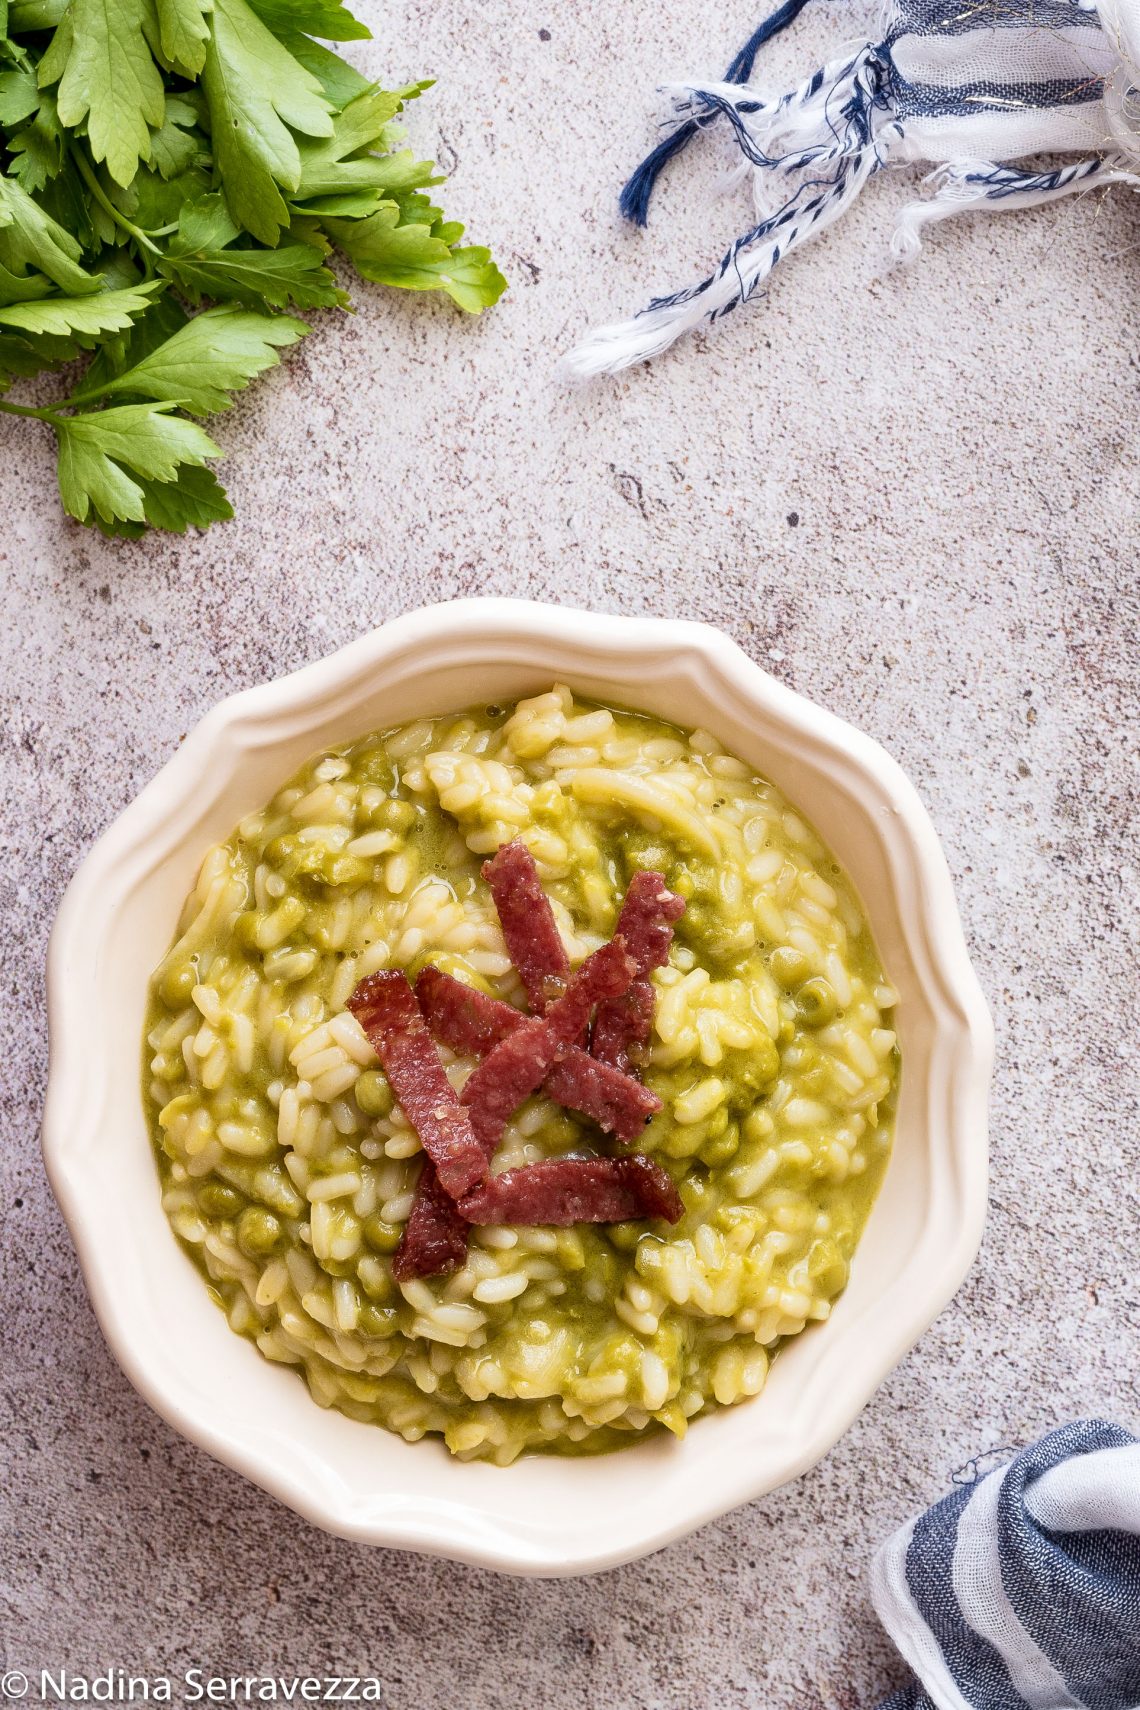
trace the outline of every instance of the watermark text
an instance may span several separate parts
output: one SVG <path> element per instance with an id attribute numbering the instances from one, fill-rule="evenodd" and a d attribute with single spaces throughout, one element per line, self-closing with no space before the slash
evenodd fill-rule
<path id="1" fill-rule="evenodd" d="M 13 1668 L 0 1675 L 0 1696 L 11 1701 L 25 1699 L 46 1703 L 149 1704 L 175 1703 L 188 1705 L 309 1704 L 386 1704 L 382 1684 L 376 1677 L 340 1675 L 274 1675 L 264 1674 L 222 1675 L 194 1666 L 180 1675 L 140 1674 L 113 1667 L 90 1675 L 63 1668 L 46 1668 L 32 1674 Z"/>

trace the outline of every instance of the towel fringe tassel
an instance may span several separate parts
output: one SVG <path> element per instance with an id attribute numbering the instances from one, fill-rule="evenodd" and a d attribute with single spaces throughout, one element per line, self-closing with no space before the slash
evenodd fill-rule
<path id="1" fill-rule="evenodd" d="M 687 118 L 681 113 L 675 113 L 670 121 L 675 127 L 647 156 L 635 170 L 623 188 L 619 200 L 621 214 L 642 228 L 647 224 L 648 206 L 658 179 L 665 166 L 686 148 L 695 135 L 717 115 Z M 749 83 L 760 48 L 790 25 L 804 8 L 808 0 L 784 0 L 783 4 L 763 21 L 735 57 L 726 71 L 724 82 L 740 86 Z"/>
<path id="2" fill-rule="evenodd" d="M 866 44 L 855 53 L 823 67 L 796 89 L 778 95 L 747 87 L 759 49 L 798 17 L 808 0 L 783 0 L 738 53 L 721 82 L 674 85 L 664 92 L 672 96 L 671 129 L 634 172 L 621 194 L 621 212 L 644 227 L 650 198 L 661 171 L 702 130 L 726 121 L 733 131 L 739 155 L 730 183 L 751 175 L 757 219 L 752 228 L 733 243 L 709 277 L 670 296 L 654 298 L 636 317 L 598 329 L 563 360 L 567 371 L 582 377 L 614 372 L 662 352 L 687 330 L 724 316 L 756 294 L 780 259 L 839 220 L 869 180 L 892 156 L 913 158 L 912 144 L 897 113 L 894 56 L 898 33 L 899 0 L 882 0 L 880 46 Z M 1033 207 L 1076 193 L 1120 184 L 1140 190 L 1140 74 L 1123 62 L 1103 83 L 1103 109 L 1108 128 L 1102 152 L 1050 171 L 1033 172 L 985 160 L 961 159 L 940 167 L 923 182 L 934 187 L 932 199 L 907 206 L 898 218 L 890 245 L 895 258 L 908 262 L 920 253 L 925 228 L 961 212 Z M 1099 0 L 1077 0 L 1092 14 Z M 1009 148 L 1010 157 L 1030 151 Z"/>
<path id="3" fill-rule="evenodd" d="M 717 320 L 750 299 L 782 258 L 825 230 L 846 212 L 871 177 L 881 168 L 902 132 L 896 120 L 884 123 L 886 64 L 879 49 L 867 44 L 853 56 L 823 67 L 793 91 L 770 97 L 729 83 L 678 86 L 672 91 L 677 108 L 699 127 L 719 117 L 731 124 L 742 156 L 754 172 L 758 207 L 769 199 L 773 175 L 791 189 L 782 203 L 732 244 L 711 276 L 668 297 L 655 298 L 637 317 L 598 329 L 564 359 L 568 371 L 581 378 L 619 370 L 662 352 L 682 334 L 706 320 Z"/>
<path id="4" fill-rule="evenodd" d="M 1038 206 L 1069 195 L 1121 183 L 1140 190 L 1140 176 L 1122 157 L 1090 156 L 1051 171 L 1028 172 L 990 162 L 961 161 L 944 164 L 922 181 L 936 189 L 933 198 L 908 205 L 898 217 L 891 241 L 891 252 L 898 260 L 909 263 L 919 255 L 925 228 L 954 215 L 984 209 L 989 212 Z"/>

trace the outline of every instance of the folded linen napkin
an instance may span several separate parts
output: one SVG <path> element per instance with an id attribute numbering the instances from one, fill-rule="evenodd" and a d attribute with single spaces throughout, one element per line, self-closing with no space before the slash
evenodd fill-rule
<path id="1" fill-rule="evenodd" d="M 1093 1419 L 1068 1424 L 1014 1455 L 1008 1464 L 958 1489 L 894 1535 L 879 1551 L 872 1570 L 872 1596 L 880 1619 L 917 1678 L 886 1701 L 881 1710 L 1102 1710 L 1135 1710 L 1140 1704 L 1140 1440 L 1116 1425 Z"/>
<path id="2" fill-rule="evenodd" d="M 744 45 L 721 81 L 696 79 L 666 85 L 672 109 L 665 136 L 626 184 L 620 203 L 625 216 L 643 226 L 654 184 L 665 165 L 710 126 L 730 133 L 738 158 L 738 175 L 751 180 L 756 216 L 707 277 L 669 295 L 655 297 L 632 319 L 597 329 L 565 359 L 569 371 L 584 376 L 613 371 L 653 356 L 701 322 L 719 320 L 755 295 L 781 260 L 840 219 L 873 176 L 885 167 L 926 162 L 935 194 L 906 208 L 896 224 L 891 250 L 902 261 L 917 255 L 924 227 L 961 211 L 1024 208 L 1116 184 L 1140 188 L 1140 0 L 885 0 L 882 25 L 871 38 L 843 46 L 795 87 L 767 86 L 753 77 L 760 49 L 802 12 L 807 0 L 785 0 Z M 1065 162 L 1012 164 L 1045 154 L 1078 156 Z"/>

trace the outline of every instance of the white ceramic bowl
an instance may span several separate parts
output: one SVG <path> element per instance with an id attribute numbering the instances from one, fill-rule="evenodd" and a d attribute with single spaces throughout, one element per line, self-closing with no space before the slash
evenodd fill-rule
<path id="1" fill-rule="evenodd" d="M 440 1554 L 513 1572 L 554 1575 L 599 1569 L 649 1552 L 806 1471 L 829 1449 L 959 1286 L 980 1242 L 986 1191 L 986 1111 L 993 1050 L 992 1022 L 968 960 L 945 862 L 928 816 L 899 768 L 875 742 L 771 679 L 717 630 L 691 623 L 624 618 L 498 599 L 452 602 L 402 617 L 316 664 L 219 704 L 89 853 L 62 903 L 48 955 L 51 1062 L 44 1130 L 45 1159 L 106 1337 L 133 1384 L 174 1427 L 321 1526 L 355 1539 Z M 318 749 L 410 718 L 540 691 L 559 678 L 584 694 L 711 729 L 729 750 L 758 765 L 816 825 L 856 882 L 889 977 L 901 994 L 897 1015 L 903 1066 L 895 1150 L 844 1294 L 827 1322 L 800 1335 L 782 1352 L 761 1397 L 697 1421 L 682 1443 L 662 1434 L 615 1455 L 577 1459 L 531 1456 L 506 1469 L 454 1460 L 433 1440 L 415 1444 L 315 1405 L 302 1381 L 232 1333 L 170 1231 L 161 1204 L 141 1098 L 141 1045 L 148 976 L 167 946 L 203 854 Z"/>

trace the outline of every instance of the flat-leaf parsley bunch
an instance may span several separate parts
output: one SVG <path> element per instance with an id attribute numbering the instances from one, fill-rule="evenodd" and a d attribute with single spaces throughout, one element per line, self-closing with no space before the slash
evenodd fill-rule
<path id="1" fill-rule="evenodd" d="M 426 192 L 440 181 L 433 166 L 399 147 L 395 116 L 427 83 L 388 91 L 368 82 L 322 42 L 367 38 L 370 32 L 337 0 L 0 0 L 0 394 L 16 379 L 62 368 L 93 352 L 75 387 L 57 402 L 37 409 L 0 396 L 0 410 L 41 419 L 57 437 L 62 504 L 72 516 L 109 534 L 138 536 L 150 525 L 179 532 L 233 515 L 208 461 L 221 453 L 196 419 L 230 408 L 232 397 L 311 329 L 288 311 L 349 306 L 327 262 L 335 249 L 366 279 L 412 290 L 441 290 L 472 314 L 497 301 L 506 283 L 485 248 L 461 245 L 463 226 L 447 220 Z"/>

